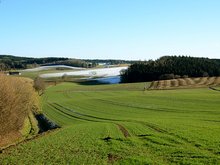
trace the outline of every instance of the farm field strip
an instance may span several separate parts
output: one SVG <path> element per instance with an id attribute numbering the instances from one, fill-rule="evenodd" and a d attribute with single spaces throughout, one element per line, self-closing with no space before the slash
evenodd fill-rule
<path id="1" fill-rule="evenodd" d="M 198 78 L 183 78 L 168 80 L 153 81 L 149 87 L 149 89 L 164 89 L 187 88 L 191 87 L 192 88 L 199 87 L 216 86 L 220 85 L 220 77 L 202 77 Z"/>
<path id="2" fill-rule="evenodd" d="M 109 85 L 94 85 L 88 86 L 72 83 L 64 83 L 48 88 L 42 100 L 44 113 L 53 121 L 62 127 L 59 131 L 53 132 L 41 138 L 19 145 L 15 148 L 7 151 L 0 155 L 1 164 L 9 164 L 16 160 L 19 164 L 42 163 L 48 161 L 54 164 L 159 164 L 220 164 L 220 145 L 219 141 L 220 129 L 219 121 L 220 115 L 220 106 L 219 97 L 220 93 L 206 88 L 171 90 L 151 90 L 143 91 L 144 83 Z M 168 82 L 162 81 L 161 85 L 172 84 Z M 183 80 L 179 80 L 172 83 L 179 83 Z M 194 82 L 202 82 L 198 79 Z M 210 81 L 215 81 L 211 78 Z"/>

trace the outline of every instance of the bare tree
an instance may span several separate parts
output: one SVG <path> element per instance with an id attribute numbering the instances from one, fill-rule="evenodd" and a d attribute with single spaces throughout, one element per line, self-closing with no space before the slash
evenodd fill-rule
<path id="1" fill-rule="evenodd" d="M 45 84 L 43 79 L 42 78 L 38 76 L 38 78 L 37 76 L 34 80 L 34 82 L 33 86 L 36 91 L 37 91 L 39 96 L 41 96 L 44 92 L 45 88 Z"/>
<path id="2" fill-rule="evenodd" d="M 61 77 L 63 81 L 67 81 L 68 77 L 68 75 L 66 73 L 61 76 L 63 77 Z"/>

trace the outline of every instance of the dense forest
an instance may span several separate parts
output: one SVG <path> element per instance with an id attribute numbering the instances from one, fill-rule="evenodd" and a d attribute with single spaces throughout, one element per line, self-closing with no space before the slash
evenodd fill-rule
<path id="1" fill-rule="evenodd" d="M 135 62 L 136 61 L 117 60 L 110 60 L 112 59 L 106 60 L 101 60 L 93 59 L 95 60 L 89 59 L 84 60 L 82 59 L 62 58 L 58 57 L 54 57 L 38 58 L 20 57 L 8 55 L 0 55 L 0 71 L 4 71 L 14 69 L 23 69 L 32 68 L 40 66 L 49 65 L 66 65 L 76 67 L 80 67 L 89 68 L 97 66 L 100 63 L 105 63 L 109 65 L 126 64 L 130 64 Z"/>
<path id="2" fill-rule="evenodd" d="M 214 59 L 203 58 L 199 58 L 183 56 L 164 56 L 154 61 L 152 60 L 142 62 L 138 62 L 134 64 L 133 64 L 126 70 L 122 71 L 121 76 L 121 81 L 124 82 L 137 82 L 150 81 L 164 79 L 170 79 L 184 77 L 192 77 L 213 76 L 220 76 L 220 60 Z"/>

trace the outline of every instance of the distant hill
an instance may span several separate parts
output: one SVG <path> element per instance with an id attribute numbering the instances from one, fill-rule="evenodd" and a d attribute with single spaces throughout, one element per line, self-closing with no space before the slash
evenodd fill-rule
<path id="1" fill-rule="evenodd" d="M 30 68 L 46 64 L 57 63 L 57 62 L 66 61 L 69 59 L 67 58 L 58 58 L 54 57 L 42 58 L 37 58 L 21 57 L 9 55 L 0 55 L 0 70 L 20 69 L 23 69 Z"/>
<path id="2" fill-rule="evenodd" d="M 152 60 L 151 60 L 143 62 L 139 62 L 132 65 L 126 70 L 123 72 L 121 78 L 122 78 L 122 82 L 138 82 L 147 81 L 162 80 L 178 78 L 195 77 L 219 76 L 220 76 L 220 59 L 197 58 L 196 57 L 176 56 L 164 56 L 154 61 Z"/>
<path id="3" fill-rule="evenodd" d="M 39 66 L 52 65 L 66 65 L 76 67 L 81 67 L 88 68 L 97 66 L 100 63 L 105 63 L 109 65 L 126 64 L 131 64 L 136 62 L 136 61 L 116 60 L 109 59 L 105 60 L 101 60 L 95 59 L 94 60 L 90 59 L 84 59 L 86 60 L 80 59 L 65 58 L 57 57 L 53 57 L 37 58 L 25 57 L 21 57 L 9 55 L 0 55 L 0 71 L 3 71 L 13 69 L 21 69 L 34 68 Z"/>

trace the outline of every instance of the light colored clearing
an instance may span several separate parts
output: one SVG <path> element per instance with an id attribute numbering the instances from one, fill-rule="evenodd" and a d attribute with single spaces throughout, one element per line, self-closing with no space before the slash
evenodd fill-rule
<path id="1" fill-rule="evenodd" d="M 120 71 L 121 71 L 128 68 L 129 67 L 117 67 L 113 68 L 109 68 L 95 69 L 79 71 L 69 72 L 53 73 L 43 74 L 39 76 L 43 78 L 62 77 L 65 73 L 68 76 L 78 76 L 95 77 L 111 77 L 118 76 L 120 75 Z"/>
<path id="2" fill-rule="evenodd" d="M 58 68 L 63 68 L 77 70 L 82 70 L 86 68 L 77 67 L 73 67 L 65 65 L 52 65 L 50 66 L 43 66 L 31 69 L 26 69 L 22 71 L 33 72 L 35 72 L 44 70 L 48 70 Z"/>

